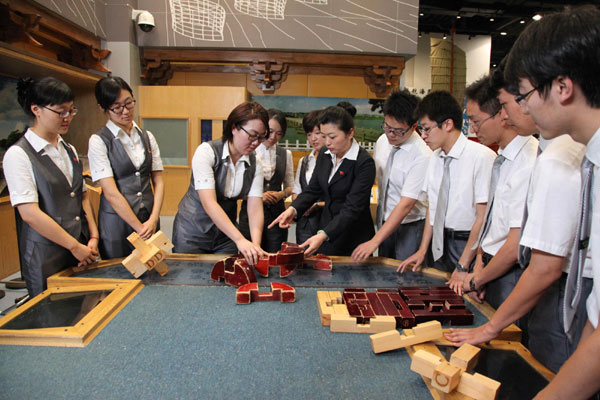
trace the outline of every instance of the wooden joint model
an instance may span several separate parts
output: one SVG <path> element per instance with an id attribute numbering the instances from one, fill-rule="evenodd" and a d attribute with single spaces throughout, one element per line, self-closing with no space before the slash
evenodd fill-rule
<path id="1" fill-rule="evenodd" d="M 447 394 L 451 393 L 455 391 L 478 400 L 492 400 L 496 398 L 501 383 L 478 373 L 471 374 L 465 371 L 472 369 L 475 366 L 480 349 L 474 346 L 468 344 L 464 344 L 451 355 L 450 363 L 440 357 L 423 350 L 418 350 L 414 353 L 411 365 L 411 370 L 420 374 L 424 377 L 431 379 L 431 386 L 440 391 Z M 470 367 L 468 369 L 462 368 L 466 366 Z"/>
<path id="2" fill-rule="evenodd" d="M 408 333 L 406 329 L 402 335 L 395 329 L 375 334 L 370 336 L 371 345 L 374 353 L 380 353 L 407 347 L 413 345 L 435 340 L 442 338 L 442 327 L 440 321 L 431 321 L 419 324 L 412 329 L 412 333 Z"/>
<path id="3" fill-rule="evenodd" d="M 242 286 L 257 281 L 253 270 L 242 255 L 233 255 L 235 256 L 228 257 L 215 263 L 211 271 L 211 279 L 219 282 L 222 278 L 226 284 L 233 286 Z"/>
<path id="4" fill-rule="evenodd" d="M 285 277 L 291 274 L 297 268 L 306 263 L 313 266 L 314 269 L 321 270 L 332 270 L 332 262 L 330 257 L 320 254 L 309 257 L 304 257 L 304 250 L 294 243 L 287 242 L 283 242 L 280 251 L 276 253 L 271 253 L 265 257 L 260 257 L 257 264 L 254 267 L 259 274 L 265 277 L 269 277 L 269 267 L 280 267 L 280 277 Z"/>
<path id="5" fill-rule="evenodd" d="M 162 261 L 165 259 L 166 253 L 171 251 L 173 245 L 169 239 L 159 230 L 149 239 L 145 241 L 135 232 L 128 236 L 127 240 L 135 247 L 131 254 L 121 262 L 132 274 L 136 279 L 148 270 L 155 269 L 163 277 L 169 270 L 168 266 Z"/>
<path id="6" fill-rule="evenodd" d="M 236 304 L 249 304 L 254 301 L 280 301 L 283 303 L 295 302 L 296 298 L 295 294 L 295 290 L 293 287 L 277 282 L 273 282 L 270 284 L 271 288 L 271 292 L 259 292 L 258 283 L 254 282 L 243 285 L 236 290 Z"/>

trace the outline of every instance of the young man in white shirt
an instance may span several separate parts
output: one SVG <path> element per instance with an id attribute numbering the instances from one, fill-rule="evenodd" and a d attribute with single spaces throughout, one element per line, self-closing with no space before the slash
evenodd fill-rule
<path id="1" fill-rule="evenodd" d="M 524 271 L 516 286 L 489 322 L 475 329 L 454 329 L 445 337 L 457 344 L 467 343 L 477 344 L 493 339 L 506 327 L 529 312 L 527 329 L 528 337 L 527 345 L 536 359 L 552 370 L 557 371 L 574 349 L 567 339 L 562 322 L 562 301 L 570 258 L 572 240 L 576 227 L 577 207 L 578 203 L 577 194 L 580 184 L 579 165 L 584 149 L 565 134 L 552 140 L 541 139 L 527 194 L 526 211 L 522 225 L 519 252 L 519 261 Z M 531 136 L 539 130 L 529 115 L 524 114 L 524 110 L 509 91 L 516 91 L 504 81 L 503 63 L 491 76 L 491 85 L 502 106 L 502 115 L 517 131 L 521 136 Z M 475 279 L 469 289 L 480 290 L 480 281 Z M 577 315 L 585 316 L 585 310 L 582 306 Z M 587 282 L 587 291 L 591 290 L 591 282 Z M 584 324 L 579 324 L 581 333 Z"/>
<path id="2" fill-rule="evenodd" d="M 517 131 L 502 118 L 500 103 L 491 87 L 488 75 L 466 87 L 467 111 L 471 128 L 483 145 L 489 146 L 495 144 L 499 145 L 498 156 L 494 162 L 486 215 L 479 240 L 475 265 L 472 273 L 450 283 L 450 287 L 460 294 L 469 291 L 471 285 L 478 287 L 485 287 L 485 299 L 495 310 L 503 303 L 517 283 L 522 271 L 517 262 L 521 225 L 530 176 L 537 153 L 538 141 L 532 136 L 518 136 Z M 525 321 L 521 321 L 521 328 L 526 330 Z"/>
<path id="3" fill-rule="evenodd" d="M 428 162 L 432 152 L 416 131 L 417 123 L 414 113 L 419 98 L 405 91 L 394 91 L 385 101 L 383 107 L 384 121 L 382 126 L 384 133 L 377 140 L 374 155 L 379 193 L 377 215 L 377 232 L 372 239 L 359 245 L 352 253 L 353 261 L 364 261 L 379 247 L 378 256 L 403 260 L 417 251 L 421 242 L 426 213 L 427 204 L 421 189 L 426 174 Z"/>
<path id="4" fill-rule="evenodd" d="M 600 390 L 600 332 L 598 325 L 600 310 L 600 213 L 598 209 L 600 198 L 600 184 L 597 176 L 600 163 L 600 61 L 600 12 L 596 6 L 585 6 L 550 15 L 531 25 L 522 33 L 512 49 L 507 62 L 506 77 L 511 84 L 518 84 L 520 95 L 524 108 L 548 137 L 553 137 L 565 132 L 578 142 L 587 146 L 581 169 L 582 189 L 580 193 L 582 204 L 579 209 L 578 227 L 575 237 L 573 261 L 570 266 L 564 304 L 565 318 L 565 330 L 572 335 L 577 321 L 572 315 L 577 312 L 578 304 L 587 300 L 582 290 L 586 269 L 592 268 L 594 285 L 591 295 L 587 299 L 588 320 L 584 329 L 577 349 L 550 384 L 538 397 L 543 398 L 587 398 Z"/>
<path id="5" fill-rule="evenodd" d="M 418 251 L 401 263 L 397 271 L 403 272 L 408 265 L 420 266 L 425 259 L 430 244 L 436 267 L 445 271 L 462 272 L 468 270 L 475 256 L 474 246 L 477 240 L 483 220 L 487 202 L 492 166 L 495 156 L 495 152 L 480 144 L 469 140 L 461 133 L 462 119 L 462 110 L 458 103 L 450 93 L 445 91 L 435 91 L 424 97 L 416 108 L 415 115 L 419 120 L 422 138 L 434 152 L 429 161 L 427 174 L 423 189 L 427 194 L 429 203 L 422 240 Z"/>

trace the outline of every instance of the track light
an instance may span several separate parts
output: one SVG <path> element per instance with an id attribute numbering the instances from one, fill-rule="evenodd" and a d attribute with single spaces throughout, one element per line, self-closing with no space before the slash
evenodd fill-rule
<path id="1" fill-rule="evenodd" d="M 521 20 L 520 22 L 521 24 L 525 24 L 526 21 L 525 20 Z"/>
<path id="2" fill-rule="evenodd" d="M 443 40 L 447 39 L 447 36 L 444 32 L 442 39 L 445 39 Z"/>
<path id="3" fill-rule="evenodd" d="M 538 13 L 536 14 L 532 17 L 533 20 L 538 21 L 542 19 L 542 15 Z"/>
<path id="4" fill-rule="evenodd" d="M 507 35 L 507 32 L 503 32 L 505 31 L 501 32 L 500 31 L 500 35 L 505 36 Z"/>
<path id="5" fill-rule="evenodd" d="M 495 20 L 493 17 L 489 19 L 490 22 L 494 22 Z"/>
<path id="6" fill-rule="evenodd" d="M 418 32 L 418 37 L 421 38 L 422 37 L 422 33 L 420 32 Z"/>

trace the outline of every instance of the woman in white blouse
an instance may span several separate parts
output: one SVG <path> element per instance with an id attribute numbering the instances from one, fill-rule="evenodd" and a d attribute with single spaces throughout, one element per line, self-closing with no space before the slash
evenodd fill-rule
<path id="1" fill-rule="evenodd" d="M 107 124 L 90 137 L 88 155 L 92 179 L 100 184 L 102 191 L 98 220 L 100 235 L 99 251 L 102 258 L 124 257 L 130 254 L 133 248 L 126 238 L 135 231 L 144 239 L 149 239 L 159 227 L 159 217 L 164 195 L 164 187 L 162 173 L 163 167 L 158 146 L 151 132 L 140 129 L 134 121 L 136 101 L 130 87 L 121 77 L 107 77 L 98 81 L 95 87 L 96 100 L 108 119 Z"/>
<path id="2" fill-rule="evenodd" d="M 309 154 L 301 158 L 298 165 L 294 184 L 292 192 L 292 200 L 295 200 L 299 194 L 305 190 L 312 177 L 317 158 L 321 149 L 325 144 L 325 139 L 319 128 L 319 114 L 322 110 L 314 110 L 305 115 L 302 122 L 304 130 L 307 136 L 307 140 L 313 149 Z M 296 243 L 303 243 L 318 232 L 321 212 L 324 205 L 324 201 L 317 201 L 302 216 L 297 217 L 296 230 Z"/>
<path id="3" fill-rule="evenodd" d="M 73 118 L 77 113 L 77 109 L 73 104 L 74 96 L 70 88 L 63 82 L 51 77 L 36 81 L 27 78 L 18 83 L 18 100 L 26 114 L 34 119 L 33 125 L 5 154 L 3 167 L 12 205 L 18 209 L 19 247 L 22 273 L 30 296 L 34 296 L 45 290 L 47 277 L 69 266 L 82 266 L 93 262 L 97 259 L 98 233 L 83 180 L 81 163 L 74 147 L 63 140 L 61 136 L 67 133 Z"/>
<path id="4" fill-rule="evenodd" d="M 281 111 L 276 109 L 269 109 L 269 137 L 262 144 L 258 146 L 255 152 L 262 165 L 264 182 L 263 187 L 263 202 L 264 224 L 262 235 L 262 248 L 268 252 L 275 252 L 279 251 L 283 242 L 287 241 L 288 229 L 277 227 L 267 229 L 268 224 L 285 210 L 284 200 L 291 194 L 294 179 L 293 174 L 293 161 L 291 152 L 276 145 L 285 136 L 287 125 L 285 114 Z M 240 229 L 246 238 L 250 240 L 250 233 L 248 223 L 247 202 L 243 201 L 240 213 Z"/>

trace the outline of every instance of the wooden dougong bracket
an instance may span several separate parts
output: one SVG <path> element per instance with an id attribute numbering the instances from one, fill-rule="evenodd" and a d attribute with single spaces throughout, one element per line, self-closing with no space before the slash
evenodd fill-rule
<path id="1" fill-rule="evenodd" d="M 258 283 L 254 282 L 239 287 L 236 292 L 236 304 L 249 304 L 254 301 L 280 301 L 283 303 L 295 302 L 296 299 L 295 294 L 295 289 L 292 287 L 282 283 L 274 282 L 270 284 L 271 288 L 271 292 L 259 292 Z"/>
<path id="2" fill-rule="evenodd" d="M 215 263 L 211 272 L 211 279 L 219 282 L 222 278 L 226 284 L 233 286 L 242 286 L 256 281 L 256 277 L 252 268 L 242 255 L 237 255 L 228 257 Z"/>
<path id="3" fill-rule="evenodd" d="M 161 231 L 157 231 L 149 240 L 145 241 L 134 231 L 127 239 L 135 248 L 131 254 L 121 262 L 132 274 L 136 279 L 148 270 L 155 269 L 163 277 L 169 270 L 168 266 L 162 262 L 167 254 L 174 247 L 171 242 Z"/>
<path id="4" fill-rule="evenodd" d="M 370 336 L 371 345 L 374 353 L 380 353 L 407 347 L 413 345 L 435 340 L 442 338 L 442 327 L 440 321 L 430 321 L 413 327 L 412 332 L 407 332 L 406 329 L 404 334 L 400 334 L 396 329 L 376 334 Z"/>
<path id="5" fill-rule="evenodd" d="M 276 253 L 270 253 L 268 256 L 259 258 L 258 263 L 254 266 L 256 270 L 261 276 L 268 277 L 270 267 L 280 267 L 280 277 L 285 277 L 291 274 L 297 268 L 305 264 L 312 265 L 314 269 L 321 270 L 332 270 L 332 262 L 330 257 L 320 254 L 309 257 L 304 257 L 304 250 L 294 243 L 287 242 L 283 242 L 280 251 Z"/>

